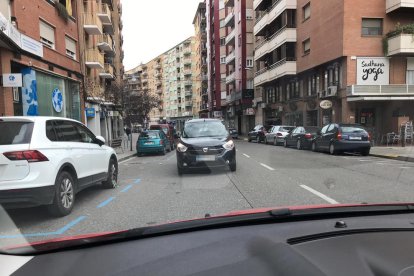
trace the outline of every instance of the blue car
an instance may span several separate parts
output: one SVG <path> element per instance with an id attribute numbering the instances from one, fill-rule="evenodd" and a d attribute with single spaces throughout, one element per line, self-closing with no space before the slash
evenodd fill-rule
<path id="1" fill-rule="evenodd" d="M 141 133 L 137 141 L 136 147 L 137 155 L 140 156 L 145 153 L 160 153 L 165 155 L 167 151 L 170 151 L 170 143 L 165 133 L 161 130 L 148 130 Z"/>

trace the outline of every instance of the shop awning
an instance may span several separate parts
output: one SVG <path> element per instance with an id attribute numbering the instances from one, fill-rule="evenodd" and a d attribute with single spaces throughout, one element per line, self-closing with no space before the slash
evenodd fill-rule
<path id="1" fill-rule="evenodd" d="M 387 96 L 379 96 L 377 97 L 348 97 L 347 100 L 349 102 L 368 101 L 401 101 L 414 100 L 414 96 L 405 96 L 401 97 Z"/>

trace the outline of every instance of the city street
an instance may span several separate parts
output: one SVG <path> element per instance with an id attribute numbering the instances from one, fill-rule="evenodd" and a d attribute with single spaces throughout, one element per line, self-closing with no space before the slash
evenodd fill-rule
<path id="1" fill-rule="evenodd" d="M 345 154 L 338 156 L 260 144 L 237 141 L 237 171 L 233 173 L 226 169 L 197 172 L 178 176 L 176 166 L 175 152 L 171 152 L 164 156 L 158 155 L 131 158 L 120 163 L 119 188 L 109 190 L 93 187 L 78 194 L 73 212 L 64 218 L 51 218 L 44 207 L 27 209 L 9 210 L 8 213 L 16 225 L 5 225 L 3 218 L 0 227 L 0 243 L 16 245 L 24 241 L 21 232 L 28 241 L 34 241 L 95 232 L 114 231 L 181 220 L 221 214 L 231 211 L 254 208 L 300 205 L 347 203 L 412 202 L 412 195 L 414 191 L 414 163 L 384 159 L 370 156 L 366 157 Z"/>

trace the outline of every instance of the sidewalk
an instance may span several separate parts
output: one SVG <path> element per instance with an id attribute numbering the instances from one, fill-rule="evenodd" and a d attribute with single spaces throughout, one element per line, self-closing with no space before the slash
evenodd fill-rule
<path id="1" fill-rule="evenodd" d="M 372 156 L 391 159 L 399 160 L 401 161 L 414 162 L 414 146 L 412 145 L 407 145 L 406 147 L 396 146 L 391 146 L 393 147 L 387 146 L 383 146 L 371 147 L 370 154 Z"/>
<path id="2" fill-rule="evenodd" d="M 136 155 L 136 144 L 139 134 L 137 133 L 132 133 L 132 152 L 131 149 L 131 145 L 129 142 L 127 147 L 124 147 L 124 143 L 122 146 L 123 146 L 123 153 L 122 150 L 120 148 L 116 149 L 117 154 L 118 158 L 118 162 L 120 162 L 127 159 L 132 157 L 132 156 Z"/>

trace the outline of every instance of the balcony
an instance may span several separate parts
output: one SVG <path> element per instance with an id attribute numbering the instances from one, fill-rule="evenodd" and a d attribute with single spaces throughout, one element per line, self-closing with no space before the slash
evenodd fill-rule
<path id="1" fill-rule="evenodd" d="M 99 77 L 105 79 L 113 79 L 114 77 L 114 69 L 112 65 L 106 63 L 105 65 L 104 63 L 104 69 L 99 73 Z"/>
<path id="2" fill-rule="evenodd" d="M 202 75 L 202 81 L 208 81 L 208 75 Z"/>
<path id="3" fill-rule="evenodd" d="M 101 10 L 97 12 L 98 16 L 103 24 L 111 24 L 111 12 L 109 7 L 108 4 L 102 4 L 101 6 Z"/>
<path id="4" fill-rule="evenodd" d="M 104 67 L 104 56 L 100 53 L 98 49 L 91 49 L 86 51 L 86 58 L 85 65 L 90 68 L 95 69 L 103 69 Z"/>
<path id="5" fill-rule="evenodd" d="M 83 27 L 86 33 L 87 33 L 90 35 L 102 35 L 102 31 L 103 27 L 102 28 L 102 23 L 99 18 L 96 14 L 84 14 L 83 19 Z"/>
<path id="6" fill-rule="evenodd" d="M 371 98 L 362 97 L 352 98 L 346 99 L 349 101 L 354 101 L 371 99 L 372 100 L 383 100 L 402 99 L 400 100 L 409 99 L 414 99 L 414 85 L 400 84 L 402 85 L 352 85 L 347 87 L 347 97 L 358 96 L 371 96 Z M 397 96 L 394 98 L 390 97 L 392 96 Z M 379 97 L 383 95 L 385 97 Z"/>
<path id="7" fill-rule="evenodd" d="M 157 63 L 155 66 L 155 69 L 161 69 L 161 63 Z"/>
<path id="8" fill-rule="evenodd" d="M 161 95 L 163 93 L 162 89 L 157 89 L 156 91 L 158 95 Z"/>
<path id="9" fill-rule="evenodd" d="M 237 29 L 233 29 L 226 37 L 225 41 L 225 45 L 227 45 L 231 43 L 231 45 L 234 45 L 236 30 Z"/>
<path id="10" fill-rule="evenodd" d="M 192 52 L 190 47 L 185 47 L 183 50 L 184 55 L 191 55 L 191 51 Z"/>
<path id="11" fill-rule="evenodd" d="M 192 80 L 185 80 L 184 83 L 185 86 L 192 86 Z"/>
<path id="12" fill-rule="evenodd" d="M 186 97 L 191 96 L 193 95 L 193 91 L 191 90 L 186 90 L 185 92 L 185 96 L 188 96 Z"/>
<path id="13" fill-rule="evenodd" d="M 264 3 L 262 2 L 267 2 L 264 0 L 254 0 L 253 5 L 253 9 L 256 10 Z"/>
<path id="14" fill-rule="evenodd" d="M 283 13 L 282 12 L 288 9 L 296 9 L 297 7 L 296 0 L 279 0 L 281 1 L 276 1 L 275 4 L 268 9 L 265 14 L 258 18 L 254 27 L 254 31 L 253 31 L 255 36 L 263 36 L 266 28 L 265 27 L 271 23 L 279 16 Z"/>
<path id="15" fill-rule="evenodd" d="M 296 42 L 297 40 L 297 33 L 295 28 L 288 28 L 284 27 L 272 35 L 272 36 L 265 40 L 256 47 L 255 51 L 255 55 L 254 57 L 255 61 L 259 60 L 267 54 L 272 52 L 279 47 L 288 42 Z"/>
<path id="16" fill-rule="evenodd" d="M 201 32 L 201 36 L 202 40 L 206 40 L 207 38 L 207 33 L 205 30 Z"/>
<path id="17" fill-rule="evenodd" d="M 233 49 L 233 52 L 232 52 L 226 56 L 226 64 L 227 64 L 231 63 L 235 61 L 235 52 Z"/>
<path id="18" fill-rule="evenodd" d="M 185 106 L 187 107 L 191 107 L 193 104 L 193 102 L 191 101 L 185 101 Z"/>
<path id="19" fill-rule="evenodd" d="M 187 58 L 183 59 L 183 64 L 186 65 L 191 65 L 192 63 L 192 62 L 191 58 Z"/>
<path id="20" fill-rule="evenodd" d="M 97 45 L 100 50 L 110 54 L 114 55 L 115 53 L 113 46 L 113 41 L 110 35 L 102 34 L 100 37 Z"/>
<path id="21" fill-rule="evenodd" d="M 399 35 L 392 37 L 388 39 L 388 56 L 407 55 L 413 55 L 414 53 L 414 43 L 413 34 L 399 34 Z"/>
<path id="22" fill-rule="evenodd" d="M 233 11 L 229 13 L 226 17 L 224 23 L 226 27 L 234 26 L 234 23 L 235 19 L 234 21 L 235 16 Z"/>
<path id="23" fill-rule="evenodd" d="M 234 7 L 234 0 L 225 0 L 224 3 L 225 3 L 225 7 Z"/>
<path id="24" fill-rule="evenodd" d="M 105 24 L 101 25 L 103 26 L 103 31 L 108 34 L 113 35 L 115 34 L 115 29 L 113 24 L 111 23 L 109 24 Z"/>
<path id="25" fill-rule="evenodd" d="M 161 86 L 162 85 L 162 81 L 160 80 L 156 80 L 155 83 L 156 86 Z"/>
<path id="26" fill-rule="evenodd" d="M 226 84 L 227 84 L 231 83 L 235 81 L 235 72 L 232 73 L 226 77 Z"/>
<path id="27" fill-rule="evenodd" d="M 267 69 L 263 69 L 256 72 L 256 75 L 254 81 L 255 86 L 258 86 L 277 79 L 283 76 L 288 75 L 295 75 L 296 73 L 296 62 L 293 58 L 289 58 L 287 59 L 283 59 L 277 62 L 272 65 Z"/>
<path id="28" fill-rule="evenodd" d="M 113 0 L 102 0 L 102 3 L 107 4 L 112 7 L 113 7 Z"/>
<path id="29" fill-rule="evenodd" d="M 414 8 L 414 0 L 386 0 L 386 12 L 388 13 L 398 9 L 406 9 L 406 10 Z"/>
<path id="30" fill-rule="evenodd" d="M 184 70 L 184 75 L 187 76 L 191 76 L 192 74 L 192 70 L 190 69 L 186 69 L 188 70 Z"/>

